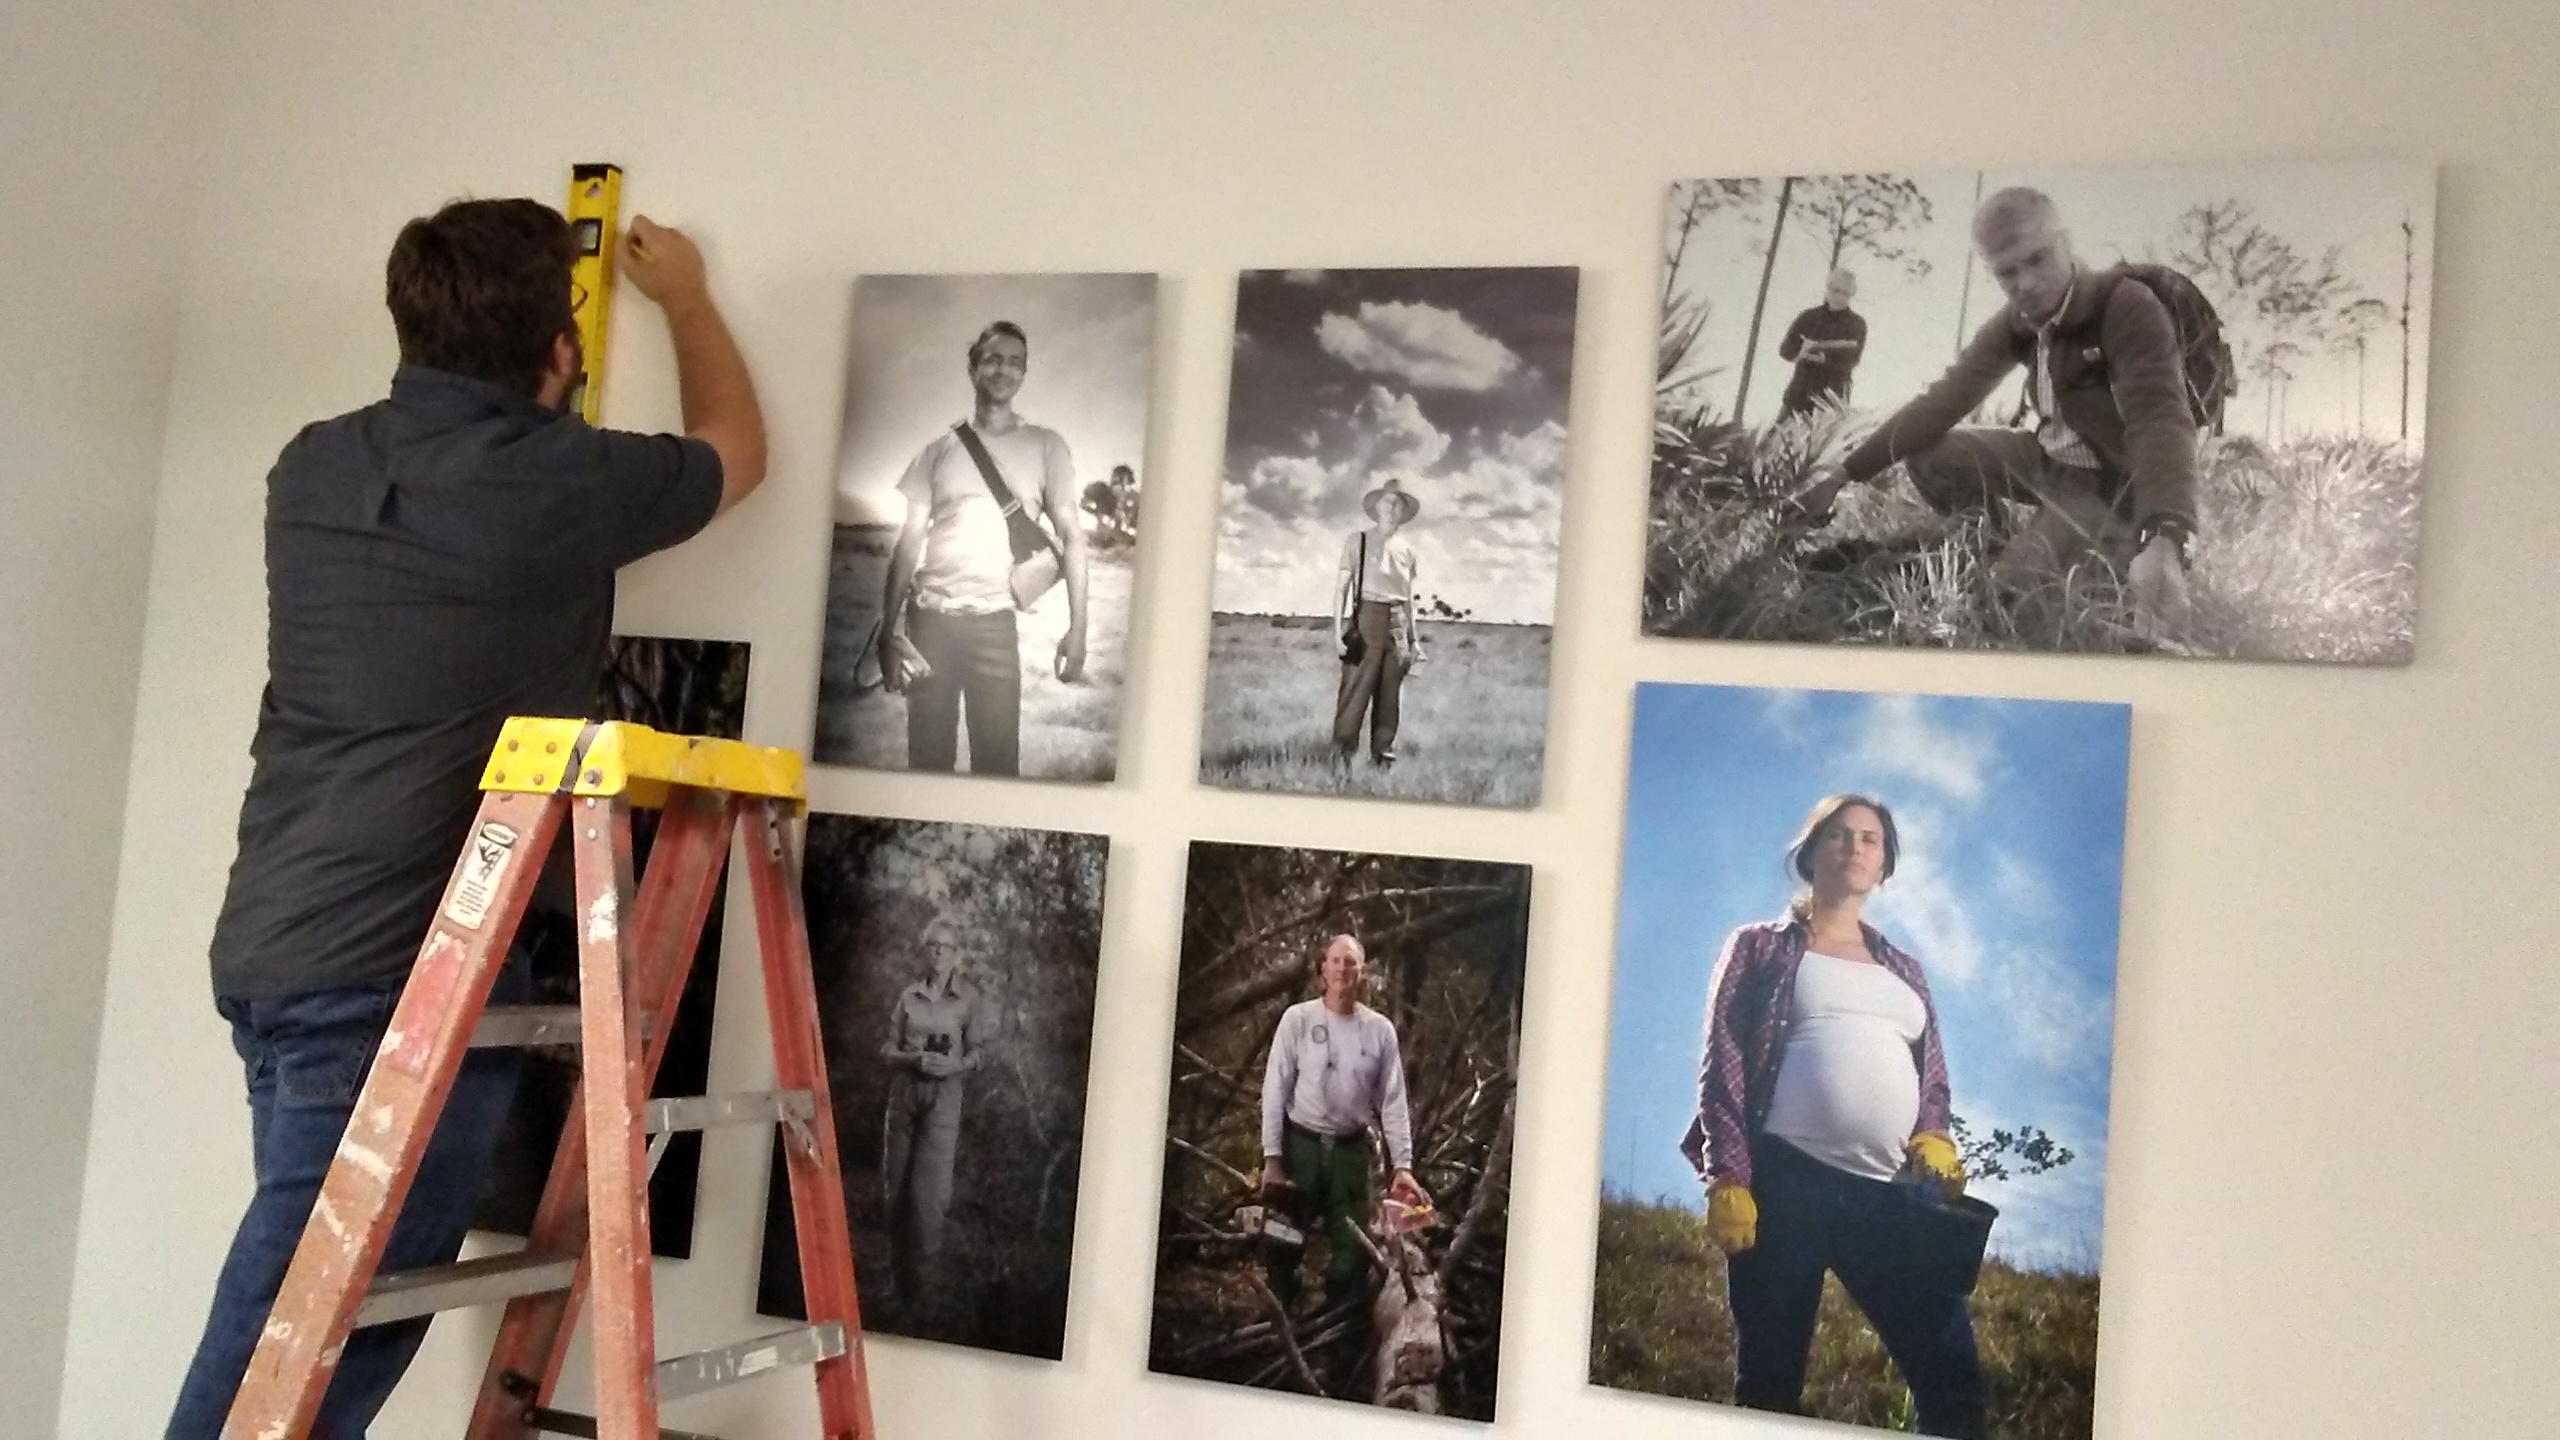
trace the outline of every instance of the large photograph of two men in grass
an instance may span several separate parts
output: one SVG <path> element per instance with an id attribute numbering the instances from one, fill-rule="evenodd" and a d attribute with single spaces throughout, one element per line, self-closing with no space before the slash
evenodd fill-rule
<path id="1" fill-rule="evenodd" d="M 1527 808 L 1540 798 L 1578 272 L 1568 268 L 1248 271 L 1239 285 L 1200 770 L 1206 785 Z"/>
<path id="2" fill-rule="evenodd" d="M 2398 163 L 2321 163 L 2248 168 L 1838 174 L 1694 179 L 1671 186 L 1665 223 L 1643 630 L 1664 636 L 2381 663 L 2409 661 L 2414 637 L 2434 216 L 2432 171 Z"/>
<path id="3" fill-rule="evenodd" d="M 1637 694 L 1618 929 L 1588 1374 L 1600 1385 L 1924 1434 L 2030 1440 L 2091 1434 L 2129 725 L 2123 705 L 1648 684 Z"/>
<path id="4" fill-rule="evenodd" d="M 1128 646 L 1154 347 L 1156 277 L 1147 274 L 865 275 L 854 284 L 812 760 L 821 764 L 1079 781 L 1112 779 Z"/>

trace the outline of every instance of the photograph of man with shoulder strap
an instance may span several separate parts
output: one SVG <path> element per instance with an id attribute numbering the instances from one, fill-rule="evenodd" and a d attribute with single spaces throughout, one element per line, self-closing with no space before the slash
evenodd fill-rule
<path id="1" fill-rule="evenodd" d="M 1028 372 L 1029 340 L 1021 327 L 1002 318 L 987 325 L 969 347 L 967 373 L 975 396 L 971 416 L 928 444 L 898 483 L 909 509 L 887 569 L 879 659 L 884 687 L 907 696 L 908 763 L 915 770 L 956 769 L 959 728 L 966 722 L 972 773 L 1019 774 L 1021 683 L 1016 615 L 1063 575 L 1069 606 L 1068 628 L 1055 653 L 1054 674 L 1068 684 L 1081 677 L 1087 656 L 1087 560 L 1071 455 L 1058 432 L 1020 419 L 1012 407 Z M 1011 470 L 1048 522 L 1045 529 L 1005 474 Z"/>
<path id="2" fill-rule="evenodd" d="M 818 763 L 1067 780 L 1108 780 L 1115 770 L 1117 708 L 1125 661 L 1152 349 L 1154 276 L 1114 275 L 865 276 L 856 284 L 831 575 L 813 757 Z M 969 386 L 969 409 L 954 417 L 953 359 Z M 1035 409 L 1016 408 L 1033 375 L 1039 350 Z"/>

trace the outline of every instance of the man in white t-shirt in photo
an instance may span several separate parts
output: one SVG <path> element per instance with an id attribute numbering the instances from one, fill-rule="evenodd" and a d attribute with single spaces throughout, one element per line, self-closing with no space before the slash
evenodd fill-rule
<path id="1" fill-rule="evenodd" d="M 1262 1182 L 1267 1193 L 1293 1184 L 1301 1195 L 1310 1229 L 1322 1228 L 1329 1237 L 1324 1290 L 1329 1305 L 1358 1290 L 1367 1268 L 1365 1249 L 1355 1231 L 1369 1222 L 1375 1201 L 1371 1131 L 1382 1132 L 1391 1168 L 1389 1195 L 1407 1206 L 1429 1201 L 1413 1174 L 1413 1143 L 1398 1038 L 1392 1022 L 1360 1001 L 1366 985 L 1366 953 L 1355 936 L 1339 933 L 1329 940 L 1320 966 L 1324 993 L 1284 1011 L 1271 1043 L 1261 1096 Z M 1285 1306 L 1299 1288 L 1295 1253 L 1271 1263 L 1269 1281 Z"/>
<path id="2" fill-rule="evenodd" d="M 896 487 L 907 503 L 905 520 L 889 560 L 878 649 L 884 684 L 906 698 L 909 769 L 956 770 L 960 729 L 965 723 L 972 774 L 1019 774 L 1021 673 L 1015 596 L 1009 582 L 1016 560 L 1007 501 L 1027 517 L 1045 517 L 1067 591 L 1070 618 L 1052 667 L 1060 681 L 1078 680 L 1086 660 L 1088 575 L 1086 542 L 1069 446 L 1055 430 L 1020 419 L 1012 405 L 1027 376 L 1028 340 L 1021 326 L 999 319 L 985 327 L 968 349 L 968 372 L 975 398 L 971 417 L 936 436 L 907 468 Z M 970 435 L 979 443 L 1005 498 L 969 447 Z"/>

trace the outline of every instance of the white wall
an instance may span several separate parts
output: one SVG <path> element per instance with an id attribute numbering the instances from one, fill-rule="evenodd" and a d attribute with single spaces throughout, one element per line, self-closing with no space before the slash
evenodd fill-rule
<path id="1" fill-rule="evenodd" d="M 10 1158 L 0 1183 L 0 1392 L 13 1434 L 49 1425 L 62 1361 L 125 790 L 179 286 L 182 225 L 191 205 L 182 120 L 191 103 L 193 0 L 115 0 L 72 7 L 9 2 L 0 23 L 0 353 L 0 687 L 0 1112 L 8 1116 Z"/>
<path id="2" fill-rule="evenodd" d="M 1160 269 L 1168 303 L 1122 781 L 1099 791 L 914 777 L 824 776 L 822 807 L 1107 830 L 1115 847 L 1068 1358 L 1040 1364 L 885 1340 L 872 1353 L 885 1435 L 1414 1435 L 1414 1421 L 1145 1375 L 1144 1328 L 1184 843 L 1194 837 L 1394 848 L 1531 861 L 1538 885 L 1499 1430 L 1508 1434 L 1781 1435 L 1787 1424 L 1583 1385 L 1621 770 L 1633 682 L 1669 678 L 2130 700 L 2137 710 L 2098 1429 L 2110 1437 L 2516 1435 L 2560 1430 L 2549 1357 L 2560 1338 L 2553 951 L 2550 552 L 2560 541 L 2548 238 L 2560 225 L 2547 80 L 2560 55 L 2544 4 L 2130 0 L 2110 6 L 1535 4 L 848 4 L 349 7 L 301 1 L 225 9 L 204 207 L 191 230 L 64 1404 L 65 1436 L 146 1434 L 176 1385 L 247 1170 L 236 1069 L 204 993 L 202 953 L 224 872 L 260 672 L 259 477 L 298 424 L 378 394 L 393 361 L 378 266 L 399 221 L 457 192 L 557 194 L 569 162 L 614 157 L 630 167 L 627 206 L 699 228 L 770 403 L 778 478 L 766 495 L 627 587 L 623 624 L 742 636 L 757 644 L 749 738 L 796 745 L 809 734 L 846 281 L 862 269 Z M 2419 663 L 2397 672 L 1645 643 L 1635 639 L 1659 192 L 1675 175 L 2012 163 L 2220 161 L 2364 153 L 2445 161 Z M 1547 803 L 1519 815 L 1213 794 L 1192 784 L 1233 271 L 1266 264 L 1535 263 L 1586 266 Z M 744 1322 L 762 1186 L 763 1141 L 720 1135 L 709 1147 L 700 1257 L 661 1272 L 669 1343 L 714 1339 Z M 482 1321 L 448 1323 L 380 1434 L 449 1434 Z M 643 305 L 626 296 L 610 408 L 627 425 L 673 419 L 666 349 Z M 809 1433 L 806 1387 L 777 1382 L 695 1403 L 670 1422 L 739 1436 Z M 761 1067 L 750 981 L 728 987 L 716 1076 L 747 1084 Z"/>

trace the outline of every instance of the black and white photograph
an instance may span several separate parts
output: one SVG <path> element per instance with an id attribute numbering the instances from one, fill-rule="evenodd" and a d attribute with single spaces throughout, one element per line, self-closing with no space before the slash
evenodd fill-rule
<path id="1" fill-rule="evenodd" d="M 1534 807 L 1541 793 L 1578 282 L 1571 267 L 1250 271 L 1240 277 L 1200 763 L 1202 783 L 1236 789 L 1377 797 L 1505 807 Z"/>
<path id="2" fill-rule="evenodd" d="M 2434 225 L 2433 169 L 2399 162 L 2322 162 L 2246 167 L 1802 175 L 1684 180 L 1671 186 L 1666 207 L 1642 630 L 1654 636 L 2398 664 L 2413 658 Z"/>
<path id="3" fill-rule="evenodd" d="M 1530 886 L 1528 866 L 1468 860 L 1196 842 L 1190 850 L 1178 977 L 1149 1361 L 1155 1372 L 1402 1410 L 1492 1421 L 1496 1401 Z"/>
<path id="4" fill-rule="evenodd" d="M 866 1331 L 1053 1359 L 1063 1351 L 1109 841 L 1101 835 L 821 814 L 809 818 L 802 886 L 863 1323 Z M 789 1189 L 778 1148 L 770 1172 L 758 1310 L 804 1318 Z"/>
<path id="5" fill-rule="evenodd" d="M 1156 277 L 1149 274 L 863 275 L 853 289 L 813 759 L 818 764 L 1089 782 L 1113 778 L 1127 658 L 1156 323 Z"/>
<path id="6" fill-rule="evenodd" d="M 746 642 L 641 636 L 611 638 L 593 718 L 634 722 L 668 733 L 738 739 L 742 735 L 750 652 Z M 577 1046 L 573 1045 L 531 1047 L 474 1219 L 475 1228 L 516 1235 L 528 1235 L 582 1074 Z M 651 1093 L 653 1097 L 699 1095 L 707 1090 L 726 886 L 715 889 Z M 649 1228 L 654 1253 L 677 1258 L 690 1256 L 701 1146 L 699 1131 L 675 1133 L 649 1183 Z M 576 940 L 566 913 L 535 907 L 525 917 L 519 936 L 532 958 L 533 1004 L 572 1005 L 579 996 Z M 636 808 L 632 811 L 634 860 L 644 870 L 660 811 Z"/>

